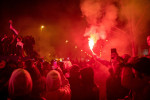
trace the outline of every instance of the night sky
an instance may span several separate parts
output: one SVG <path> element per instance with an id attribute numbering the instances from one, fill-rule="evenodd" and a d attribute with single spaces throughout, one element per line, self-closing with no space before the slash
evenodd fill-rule
<path id="1" fill-rule="evenodd" d="M 0 7 L 1 13 L 1 17 L 2 23 L 7 23 L 6 21 L 9 19 L 11 19 L 15 22 L 13 23 L 18 23 L 15 21 L 17 21 L 23 17 L 29 17 L 40 23 L 56 23 L 63 17 L 65 17 L 69 19 L 74 20 L 80 19 L 81 15 L 80 6 L 80 1 L 78 0 L 58 0 L 60 1 L 54 0 L 42 0 L 44 1 L 38 0 L 2 0 L 0 1 L 1 6 Z"/>

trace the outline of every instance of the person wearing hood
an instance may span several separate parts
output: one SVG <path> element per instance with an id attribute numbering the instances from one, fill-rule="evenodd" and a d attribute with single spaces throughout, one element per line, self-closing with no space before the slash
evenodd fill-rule
<path id="1" fill-rule="evenodd" d="M 100 91 L 99 90 L 99 86 L 95 83 L 94 78 L 94 69 L 93 71 L 92 67 L 86 67 L 80 70 L 81 80 L 81 97 L 82 99 L 80 100 L 99 100 L 99 95 Z"/>
<path id="2" fill-rule="evenodd" d="M 70 100 L 71 96 L 71 93 L 69 81 L 66 79 L 61 70 L 61 69 L 58 68 L 57 70 L 52 70 L 47 74 L 46 81 L 46 89 L 45 98 L 48 100 Z"/>
<path id="3" fill-rule="evenodd" d="M 19 68 L 19 69 L 14 70 L 9 80 L 8 90 L 9 92 L 10 100 L 29 100 L 31 99 L 30 94 L 32 90 L 32 80 L 30 75 L 29 72 L 23 69 Z"/>

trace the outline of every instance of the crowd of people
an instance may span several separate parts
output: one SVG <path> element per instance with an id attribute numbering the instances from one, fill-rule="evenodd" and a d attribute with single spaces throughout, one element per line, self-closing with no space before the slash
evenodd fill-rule
<path id="1" fill-rule="evenodd" d="M 131 57 L 130 55 L 126 54 L 122 56 L 119 56 L 117 49 L 113 48 L 111 50 L 111 60 L 107 61 L 97 57 L 95 54 L 89 62 L 84 62 L 84 64 L 79 63 L 71 61 L 68 61 L 72 64 L 65 64 L 64 61 L 59 61 L 53 60 L 49 62 L 40 57 L 33 49 L 35 42 L 31 35 L 24 38 L 20 37 L 18 33 L 12 25 L 12 21 L 10 19 L 10 30 L 14 31 L 10 36 L 5 34 L 1 37 L 0 46 L 0 100 L 100 100 L 100 93 L 101 91 L 94 79 L 94 71 L 93 66 L 94 62 L 98 62 L 102 64 L 107 67 L 109 72 L 109 76 L 106 81 L 106 98 L 103 100 L 150 100 L 150 94 L 149 96 L 150 90 L 150 36 L 147 37 L 147 41 L 149 48 L 149 54 L 145 56 L 141 57 Z"/>

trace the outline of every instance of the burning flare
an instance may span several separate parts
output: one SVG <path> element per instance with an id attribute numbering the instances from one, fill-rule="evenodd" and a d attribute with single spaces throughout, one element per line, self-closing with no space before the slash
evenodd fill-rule
<path id="1" fill-rule="evenodd" d="M 88 38 L 89 42 L 89 44 L 90 50 L 93 52 L 91 53 L 95 53 L 93 51 L 94 44 L 95 44 L 97 40 L 96 39 L 96 35 L 92 34 L 91 33 L 89 40 Z"/>
<path id="2" fill-rule="evenodd" d="M 93 51 L 94 43 L 94 42 L 93 38 L 89 38 L 89 46 L 91 51 Z"/>

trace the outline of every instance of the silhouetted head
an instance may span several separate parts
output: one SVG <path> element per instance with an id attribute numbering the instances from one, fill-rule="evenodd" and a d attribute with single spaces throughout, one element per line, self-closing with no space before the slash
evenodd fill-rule
<path id="1" fill-rule="evenodd" d="M 136 61 L 134 66 L 133 67 L 135 70 L 139 72 L 144 74 L 145 75 L 150 76 L 150 59 L 145 57 L 141 57 L 143 58 L 136 59 L 138 60 Z"/>
<path id="2" fill-rule="evenodd" d="M 118 55 L 116 48 L 112 48 L 111 51 L 111 59 L 115 59 L 119 56 Z"/>
<path id="3" fill-rule="evenodd" d="M 25 63 L 25 67 L 27 68 L 31 68 L 33 65 L 34 64 L 33 60 L 29 59 L 30 60 L 26 60 Z"/>
<path id="4" fill-rule="evenodd" d="M 79 75 L 79 71 L 80 69 L 78 65 L 76 64 L 75 64 L 71 67 L 70 72 L 70 76 L 73 77 L 78 77 Z"/>
<path id="5" fill-rule="evenodd" d="M 87 68 L 83 68 L 81 71 L 80 69 L 81 79 L 84 84 L 93 84 L 94 82 L 94 72 L 92 68 L 90 67 L 85 67 Z"/>
<path id="6" fill-rule="evenodd" d="M 14 70 L 9 80 L 9 88 L 8 86 L 10 96 L 14 97 L 18 96 L 22 96 L 30 94 L 32 90 L 32 80 L 30 75 L 29 72 L 23 69 L 19 68 L 19 69 Z"/>
<path id="7" fill-rule="evenodd" d="M 47 74 L 46 79 L 46 90 L 48 91 L 52 91 L 56 90 L 60 88 L 62 84 L 61 77 L 59 72 L 55 70 L 52 70 Z"/>

